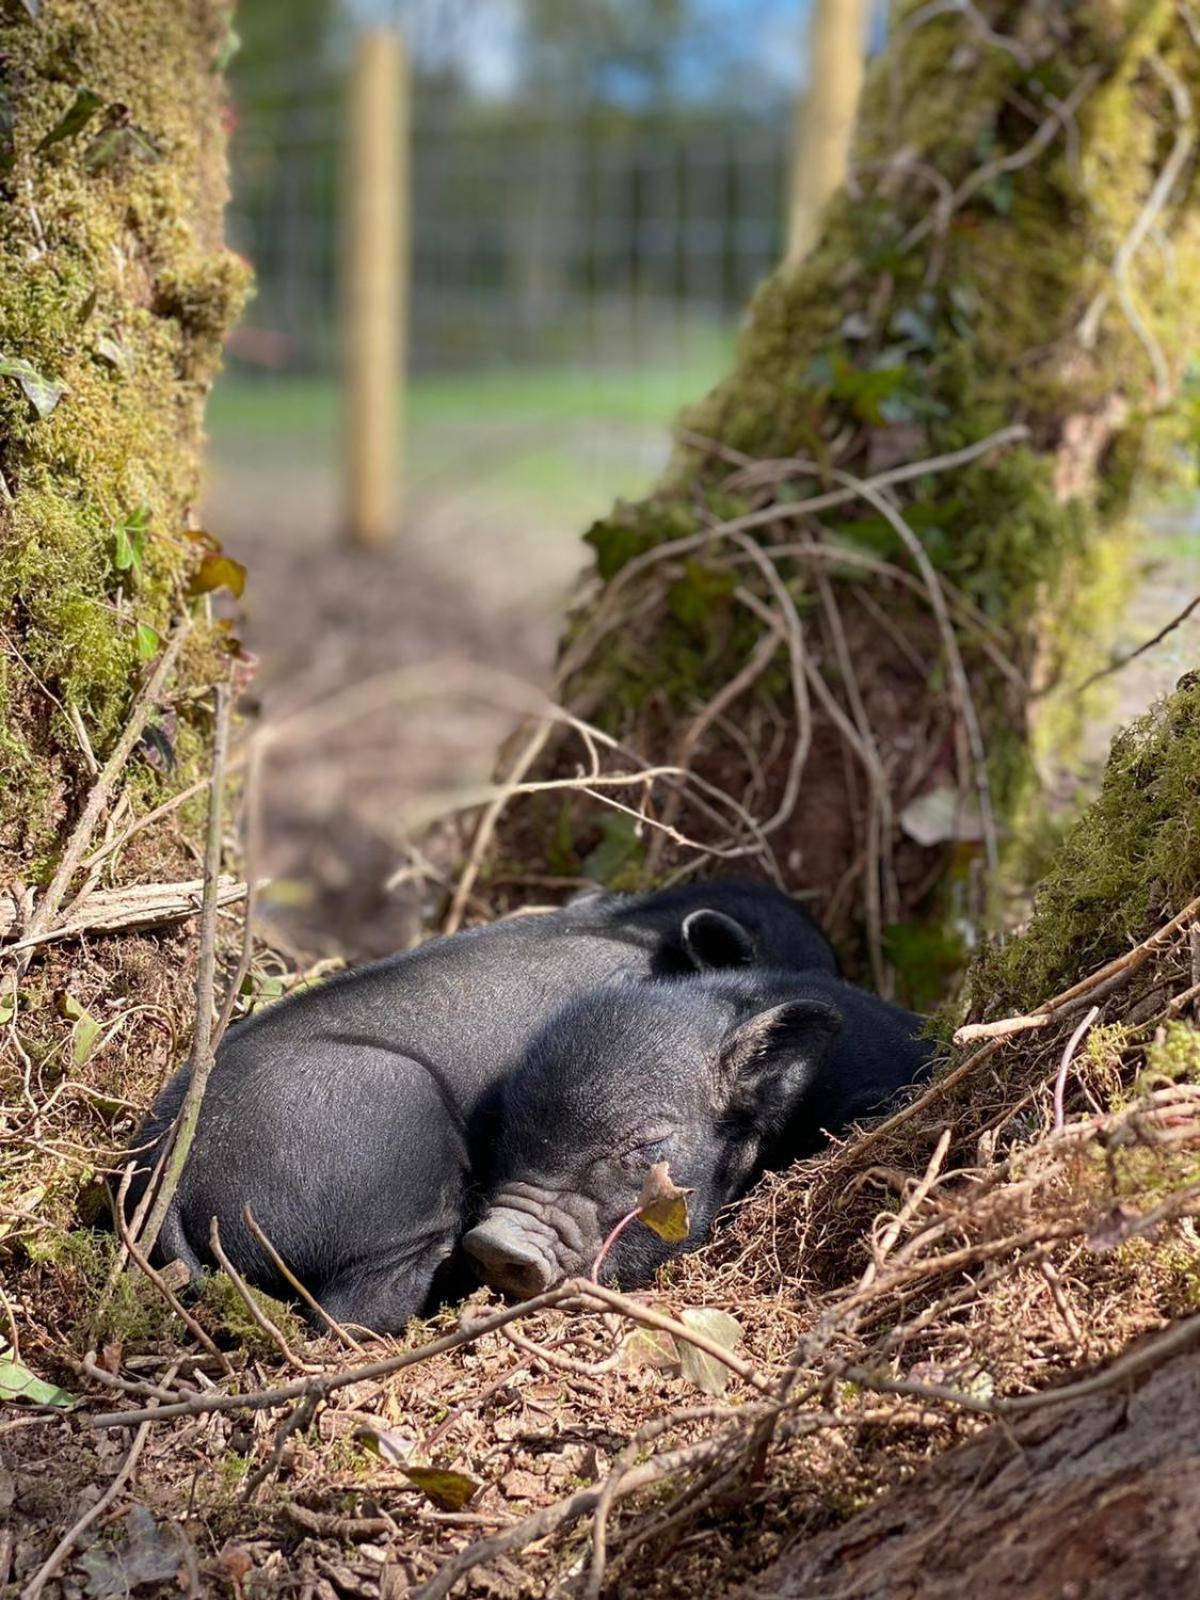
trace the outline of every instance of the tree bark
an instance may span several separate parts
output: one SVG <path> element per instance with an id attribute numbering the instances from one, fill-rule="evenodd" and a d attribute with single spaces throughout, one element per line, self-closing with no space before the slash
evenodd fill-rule
<path id="1" fill-rule="evenodd" d="M 737 1593 L 742 1600 L 954 1600 L 969 1593 L 976 1600 L 1061 1600 L 1065 1596 L 1126 1600 L 1172 1600 L 1200 1589 L 1200 1469 L 1194 1444 L 1200 1419 L 1200 1372 L 1192 1355 L 1165 1366 L 1132 1392 L 1124 1387 L 1066 1407 L 1052 1407 L 1016 1430 L 993 1429 L 941 1458 L 904 1485 L 839 1526 L 800 1544 Z"/>
<path id="2" fill-rule="evenodd" d="M 1091 669 L 1124 590 L 1132 496 L 1168 477 L 1181 422 L 1178 385 L 1197 338 L 1191 306 L 1200 266 L 1192 145 L 1200 58 L 1178 7 L 1119 0 L 1091 7 L 997 0 L 969 7 L 897 6 L 890 45 L 866 82 L 852 181 L 827 209 L 822 237 L 800 268 L 780 271 L 756 295 L 732 374 L 685 417 L 674 467 L 649 499 L 617 508 L 587 534 L 597 561 L 563 647 L 559 698 L 646 764 L 683 766 L 730 799 L 668 774 L 620 796 L 642 819 L 615 817 L 595 791 L 538 793 L 512 808 L 499 833 L 507 869 L 591 876 L 628 888 L 706 863 L 692 843 L 720 846 L 719 869 L 749 868 L 810 891 L 843 946 L 863 936 L 856 963 L 918 1003 L 931 1001 L 981 908 L 975 860 L 994 864 L 1036 796 L 1036 757 L 1067 746 L 1082 704 L 1066 692 Z M 557 730 L 530 775 L 566 777 L 592 762 L 573 729 Z M 766 826 L 764 841 L 735 804 Z"/>
<path id="3" fill-rule="evenodd" d="M 249 272 L 223 245 L 226 126 L 221 71 L 232 42 L 229 0 L 10 1 L 0 13 L 0 464 L 0 614 L 4 635 L 4 781 L 0 791 L 0 878 L 31 883 L 48 878 L 105 758 L 118 741 L 145 672 L 180 615 L 198 607 L 187 592 L 205 547 L 194 538 L 203 408 L 227 330 L 241 303 Z M 210 732 L 201 693 L 229 668 L 226 637 L 201 614 L 189 631 L 167 706 L 158 706 L 124 776 L 126 817 L 180 790 L 203 771 Z M 128 875 L 183 876 L 178 829 L 143 835 L 124 865 Z"/>

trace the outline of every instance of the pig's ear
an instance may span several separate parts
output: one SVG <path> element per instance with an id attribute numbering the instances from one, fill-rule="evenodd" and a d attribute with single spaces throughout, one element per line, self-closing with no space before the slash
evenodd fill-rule
<path id="1" fill-rule="evenodd" d="M 689 914 L 683 921 L 681 935 L 684 953 L 697 971 L 721 970 L 749 965 L 755 960 L 756 950 L 750 934 L 740 923 L 726 914 L 711 908 L 702 908 Z"/>
<path id="2" fill-rule="evenodd" d="M 815 997 L 794 1000 L 760 1013 L 735 1028 L 724 1040 L 719 1065 L 720 1095 L 726 1115 L 749 1120 L 763 1130 L 778 1131 L 811 1088 L 830 1045 L 842 1022 L 841 1014 L 831 1002 Z"/>

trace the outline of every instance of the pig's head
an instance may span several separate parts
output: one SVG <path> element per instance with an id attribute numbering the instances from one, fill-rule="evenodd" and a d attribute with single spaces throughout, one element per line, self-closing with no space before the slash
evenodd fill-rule
<path id="1" fill-rule="evenodd" d="M 762 972 L 751 975 L 715 974 L 690 981 L 615 979 L 562 1009 L 541 1031 L 504 1085 L 489 1206 L 462 1243 L 481 1275 L 494 1286 L 525 1298 L 572 1274 L 588 1273 L 611 1229 L 636 1206 L 649 1167 L 665 1160 L 673 1182 L 691 1189 L 689 1240 L 672 1246 L 637 1221 L 622 1231 L 605 1257 L 602 1277 L 628 1288 L 647 1281 L 666 1258 L 703 1240 L 718 1209 L 737 1196 L 761 1168 L 763 1152 L 803 1104 L 841 1020 L 835 1005 L 794 978 Z"/>

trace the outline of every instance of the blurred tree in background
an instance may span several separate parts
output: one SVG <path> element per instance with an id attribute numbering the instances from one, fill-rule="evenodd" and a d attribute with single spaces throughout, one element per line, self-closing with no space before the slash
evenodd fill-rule
<path id="1" fill-rule="evenodd" d="M 1126 579 L 1137 493 L 1177 478 L 1192 417 L 1186 379 L 1196 343 L 1192 303 L 1200 267 L 1191 112 L 1200 82 L 1188 21 L 1173 6 L 1002 4 L 987 10 L 903 4 L 864 97 L 853 183 L 829 206 L 816 248 L 798 268 L 778 272 L 756 295 L 733 373 L 687 417 L 675 468 L 645 502 L 621 506 L 589 532 L 598 571 L 563 647 L 564 700 L 650 761 L 675 760 L 771 819 L 773 854 L 792 884 L 810 886 L 843 939 L 859 907 L 877 981 L 898 964 L 906 994 L 928 1002 L 981 915 L 972 859 L 995 871 L 1004 842 L 1015 865 L 1036 809 L 1038 755 L 1068 749 L 1088 704 L 1071 690 L 1097 663 Z M 535 870 L 580 870 L 619 823 L 593 803 L 532 800 L 506 847 Z M 624 883 L 678 860 L 663 834 L 627 829 L 626 849 L 602 857 Z M 723 717 L 732 683 L 746 696 L 734 726 Z M 900 571 L 907 589 L 879 580 Z M 678 795 L 663 820 L 679 822 Z"/>

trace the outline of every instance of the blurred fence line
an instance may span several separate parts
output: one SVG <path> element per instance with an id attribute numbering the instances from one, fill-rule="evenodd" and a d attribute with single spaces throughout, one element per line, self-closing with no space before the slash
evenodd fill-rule
<path id="1" fill-rule="evenodd" d="M 736 322 L 750 293 L 782 255 L 789 128 L 786 116 L 723 115 L 651 127 L 574 116 L 568 108 L 491 106 L 450 98 L 442 105 L 426 94 L 415 109 L 411 149 L 412 262 L 410 360 L 417 371 L 462 370 L 515 363 L 608 365 L 634 360 L 666 360 L 691 336 Z M 255 361 L 296 371 L 328 371 L 338 351 L 340 214 L 346 120 L 346 81 L 327 68 L 239 86 L 235 104 L 231 240 L 255 264 L 259 286 L 238 350 Z"/>

